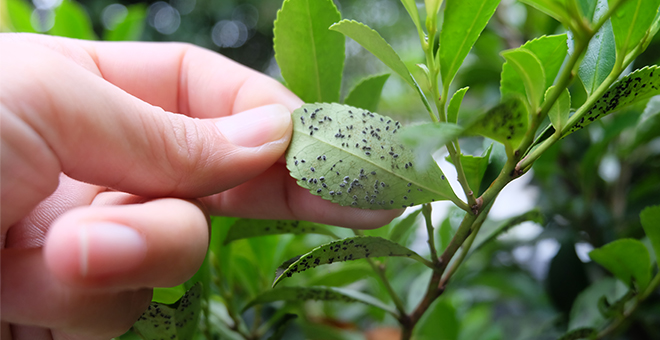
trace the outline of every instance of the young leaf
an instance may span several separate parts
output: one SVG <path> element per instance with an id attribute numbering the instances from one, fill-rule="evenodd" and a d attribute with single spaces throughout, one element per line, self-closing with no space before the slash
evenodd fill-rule
<path id="1" fill-rule="evenodd" d="M 641 223 L 644 230 L 652 245 L 656 255 L 656 259 L 660 260 L 660 205 L 646 207 L 640 214 Z"/>
<path id="2" fill-rule="evenodd" d="M 447 110 L 447 122 L 452 123 L 458 123 L 458 118 L 459 110 L 463 99 L 469 87 L 465 87 L 456 91 L 452 97 L 449 103 Z"/>
<path id="3" fill-rule="evenodd" d="M 380 101 L 382 89 L 390 74 L 383 74 L 381 75 L 371 76 L 363 79 L 350 91 L 344 101 L 345 104 L 371 111 L 376 111 Z"/>
<path id="4" fill-rule="evenodd" d="M 623 57 L 639 43 L 645 35 L 647 31 L 651 26 L 660 6 L 660 0 L 629 0 L 623 2 L 611 18 L 612 27 L 616 44 L 617 54 Z M 610 6 L 620 1 L 618 0 L 609 0 Z"/>
<path id="5" fill-rule="evenodd" d="M 592 94 L 608 76 L 613 69 L 616 58 L 616 50 L 611 22 L 607 21 L 594 36 L 589 43 L 586 53 L 579 67 L 578 74 L 588 95 Z M 597 8 L 594 17 L 595 22 L 608 11 L 607 0 L 599 0 Z"/>
<path id="6" fill-rule="evenodd" d="M 572 121 L 568 130 L 563 133 L 562 137 L 574 132 L 585 127 L 596 120 L 630 104 L 647 99 L 653 96 L 660 94 L 660 67 L 653 65 L 639 69 L 621 79 L 612 85 L 594 104 L 582 117 L 574 119 L 580 119 L 576 122 Z"/>
<path id="7" fill-rule="evenodd" d="M 414 230 L 413 226 L 415 225 L 415 222 L 422 209 L 421 208 L 414 211 L 407 216 L 403 219 L 398 222 L 392 229 L 390 233 L 389 239 L 394 242 L 399 243 L 405 244 L 404 240 L 405 240 L 407 235 L 409 235 L 412 230 Z"/>
<path id="8" fill-rule="evenodd" d="M 650 282 L 651 276 L 650 259 L 649 254 L 646 248 L 640 241 L 633 239 L 619 239 L 594 250 L 589 253 L 590 258 L 604 267 L 614 274 L 617 278 L 625 283 L 629 286 L 634 282 L 640 291 L 644 291 Z"/>
<path id="9" fill-rule="evenodd" d="M 524 48 L 520 48 L 503 52 L 502 56 L 506 59 L 506 63 L 512 67 L 516 71 L 522 82 L 525 88 L 526 96 L 534 113 L 540 105 L 542 96 L 545 90 L 546 78 L 541 62 L 535 54 Z"/>
<path id="10" fill-rule="evenodd" d="M 597 334 L 596 330 L 592 328 L 578 328 L 580 329 L 575 329 L 568 332 L 561 336 L 558 340 L 571 340 L 586 339 L 590 339 Z"/>
<path id="11" fill-rule="evenodd" d="M 304 234 L 306 233 L 328 235 L 337 238 L 337 236 L 323 225 L 306 221 L 288 220 L 272 220 L 250 219 L 237 219 L 229 230 L 223 244 L 227 244 L 235 240 L 261 236 L 283 234 Z"/>
<path id="12" fill-rule="evenodd" d="M 479 191 L 483 177 L 487 169 L 489 162 L 490 154 L 492 150 L 492 144 L 483 152 L 482 156 L 474 156 L 461 154 L 460 159 L 467 181 L 470 187 L 474 192 L 475 195 L 480 195 Z M 451 157 L 447 156 L 446 159 L 453 164 Z"/>
<path id="13" fill-rule="evenodd" d="M 423 33 L 423 27 L 421 23 L 417 7 L 415 0 L 401 0 L 402 3 L 412 20 L 416 27 L 418 31 L 418 32 Z"/>
<path id="14" fill-rule="evenodd" d="M 444 19 L 440 36 L 440 49 L 439 53 L 440 65 L 443 87 L 448 88 L 466 57 L 498 6 L 500 0 L 447 0 L 444 13 Z"/>
<path id="15" fill-rule="evenodd" d="M 285 278 L 297 273 L 325 264 L 330 264 L 334 262 L 348 261 L 371 257 L 387 257 L 392 256 L 409 257 L 427 265 L 432 266 L 430 262 L 411 250 L 396 243 L 379 237 L 365 236 L 359 236 L 336 241 L 322 245 L 305 254 L 286 262 L 277 269 L 276 274 L 276 278 L 273 284 L 274 287 Z"/>
<path id="16" fill-rule="evenodd" d="M 563 24 L 568 27 L 568 22 L 570 24 L 571 18 L 566 9 L 566 4 L 565 0 L 519 0 L 522 2 L 527 4 L 552 17 Z"/>
<path id="17" fill-rule="evenodd" d="M 548 115 L 555 129 L 561 131 L 566 124 L 568 120 L 571 106 L 571 98 L 568 89 L 564 89 L 564 90 L 560 96 L 551 108 L 548 113 Z M 548 94 L 554 87 L 550 87 L 546 92 L 546 99 Z"/>
<path id="18" fill-rule="evenodd" d="M 172 340 L 191 340 L 193 337 L 198 325 L 198 320 L 201 308 L 201 298 L 202 288 L 201 284 L 197 283 L 178 301 L 173 304 L 165 304 L 152 302 L 148 308 L 136 322 L 133 326 L 133 330 L 145 340 L 171 339 Z"/>
<path id="19" fill-rule="evenodd" d="M 284 335 L 289 323 L 299 317 L 295 314 L 289 313 L 287 313 L 279 320 L 277 322 L 273 327 L 275 329 L 273 333 L 268 339 L 269 340 L 278 340 L 282 339 Z"/>
<path id="20" fill-rule="evenodd" d="M 520 97 L 514 96 L 507 99 L 502 103 L 489 110 L 485 115 L 472 126 L 469 132 L 479 134 L 493 139 L 513 148 L 517 147 L 520 143 L 526 132 L 528 125 L 528 115 L 527 106 Z"/>
<path id="21" fill-rule="evenodd" d="M 311 193 L 345 206 L 351 206 L 367 209 L 393 209 L 445 199 L 459 202 L 439 167 L 435 165 L 421 171 L 414 163 L 414 157 L 411 150 L 403 147 L 397 137 L 397 131 L 402 127 L 399 123 L 381 115 L 349 106 L 337 104 L 306 104 L 293 112 L 294 129 L 291 143 L 286 155 L 287 167 L 300 186 L 310 189 Z"/>
<path id="22" fill-rule="evenodd" d="M 340 34 L 327 29 L 334 23 L 341 20 L 341 16 L 332 0 L 285 0 L 274 23 L 274 43 L 275 57 L 288 87 L 305 102 L 339 102 L 340 90 L 344 61 L 345 38 Z"/>
<path id="23" fill-rule="evenodd" d="M 372 296 L 353 290 L 335 287 L 317 286 L 315 287 L 279 287 L 268 290 L 260 294 L 247 304 L 243 309 L 244 311 L 255 305 L 278 301 L 306 301 L 310 300 L 321 301 L 334 301 L 351 303 L 354 302 L 359 302 L 379 308 L 396 316 L 396 311 L 379 300 Z"/>
<path id="24" fill-rule="evenodd" d="M 545 75 L 545 90 L 553 84 L 556 77 L 567 54 L 568 49 L 567 44 L 567 34 L 543 36 L 527 42 L 518 49 L 526 49 L 531 52 L 537 57 L 541 64 Z M 504 63 L 502 67 L 501 83 L 500 88 L 503 99 L 511 94 L 518 94 L 525 96 L 526 92 L 524 83 L 518 72 L 508 63 Z"/>
<path id="25" fill-rule="evenodd" d="M 407 145 L 414 148 L 417 161 L 419 168 L 426 169 L 429 165 L 434 166 L 435 162 L 428 156 L 443 146 L 460 136 L 463 132 L 465 128 L 453 123 L 427 123 L 404 128 L 401 133 L 401 140 Z"/>

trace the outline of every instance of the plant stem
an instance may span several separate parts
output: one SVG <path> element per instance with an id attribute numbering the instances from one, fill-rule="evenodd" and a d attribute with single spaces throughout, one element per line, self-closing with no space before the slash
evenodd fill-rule
<path id="1" fill-rule="evenodd" d="M 386 290 L 392 299 L 400 315 L 395 315 L 395 317 L 399 318 L 406 315 L 405 307 L 402 300 L 394 290 L 386 276 L 386 266 L 382 263 L 376 263 L 372 258 L 367 258 L 368 262 L 372 268 L 380 278 Z"/>
<path id="2" fill-rule="evenodd" d="M 230 317 L 234 322 L 234 327 L 227 325 L 228 328 L 232 329 L 242 336 L 245 339 L 252 339 L 253 337 L 250 333 L 245 323 L 240 314 L 236 312 L 235 306 L 232 299 L 232 295 L 226 290 L 224 286 L 220 280 L 220 275 L 214 275 L 212 280 L 218 289 L 226 305 L 228 313 Z M 216 257 L 212 253 L 210 257 L 211 264 L 217 272 L 215 273 L 220 273 L 221 269 Z"/>
<path id="3" fill-rule="evenodd" d="M 432 207 L 430 203 L 426 203 L 422 208 L 422 214 L 424 215 L 425 221 L 428 237 L 428 241 L 430 252 L 431 257 L 434 267 L 439 267 L 440 264 L 438 258 L 437 251 L 435 246 L 434 233 L 434 229 L 432 221 Z"/>

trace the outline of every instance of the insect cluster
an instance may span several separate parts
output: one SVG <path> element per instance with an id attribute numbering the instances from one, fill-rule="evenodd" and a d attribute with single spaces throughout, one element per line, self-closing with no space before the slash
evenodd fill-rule
<path id="1" fill-rule="evenodd" d="M 399 143 L 396 133 L 401 127 L 399 122 L 372 112 L 339 104 L 306 104 L 294 112 L 294 136 L 287 157 L 287 165 L 293 177 L 297 179 L 299 185 L 309 189 L 312 193 L 342 205 L 373 209 L 389 209 L 407 207 L 443 198 L 433 192 L 434 186 L 441 185 L 436 181 L 444 181 L 444 176 L 437 166 L 429 172 L 421 173 L 415 170 L 414 157 L 411 151 Z"/>

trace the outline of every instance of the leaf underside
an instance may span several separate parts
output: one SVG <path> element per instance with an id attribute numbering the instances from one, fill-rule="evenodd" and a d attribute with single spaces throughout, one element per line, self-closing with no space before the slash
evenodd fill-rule
<path id="1" fill-rule="evenodd" d="M 441 170 L 435 163 L 421 171 L 415 165 L 413 152 L 398 141 L 397 134 L 402 125 L 390 118 L 350 106 L 337 104 L 306 104 L 293 112 L 294 129 L 291 143 L 286 155 L 287 167 L 300 186 L 309 189 L 311 193 L 344 206 L 351 206 L 366 209 L 393 209 L 412 206 L 438 200 L 457 199 Z"/>
<path id="2" fill-rule="evenodd" d="M 140 317 L 133 326 L 133 330 L 145 340 L 169 339 L 174 340 L 188 340 L 192 338 L 197 327 L 197 321 L 199 317 L 201 306 L 202 287 L 200 283 L 197 283 L 192 287 L 174 304 L 165 304 L 152 302 L 148 308 Z"/>
<path id="3" fill-rule="evenodd" d="M 358 236 L 328 243 L 320 246 L 305 254 L 286 262 L 277 269 L 276 276 L 273 287 L 287 277 L 291 277 L 294 273 L 298 273 L 325 264 L 330 264 L 334 262 L 350 261 L 370 257 L 396 256 L 403 257 L 409 257 L 423 262 L 425 260 L 421 256 L 409 249 L 391 241 L 379 237 L 367 236 Z"/>
<path id="4" fill-rule="evenodd" d="M 224 242 L 225 245 L 235 240 L 261 236 L 284 234 L 320 234 L 335 237 L 337 236 L 324 226 L 319 224 L 307 221 L 287 220 L 272 220 L 250 219 L 238 219 L 231 227 Z"/>
<path id="5" fill-rule="evenodd" d="M 655 65 L 640 69 L 624 77 L 611 86 L 594 104 L 584 116 L 577 122 L 570 127 L 568 131 L 564 132 L 563 137 L 567 135 L 583 128 L 595 121 L 625 106 L 652 96 L 660 94 L 660 67 Z"/>
<path id="6" fill-rule="evenodd" d="M 526 132 L 529 118 L 526 105 L 521 98 L 517 96 L 513 96 L 491 109 L 479 120 L 475 124 L 470 131 L 493 139 L 504 144 L 514 148 L 519 145 Z"/>

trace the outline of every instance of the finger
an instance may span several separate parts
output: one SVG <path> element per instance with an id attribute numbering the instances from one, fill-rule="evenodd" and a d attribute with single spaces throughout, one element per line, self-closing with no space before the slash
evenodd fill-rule
<path id="1" fill-rule="evenodd" d="M 259 176 L 246 183 L 216 195 L 204 198 L 203 201 L 212 214 L 248 218 L 305 220 L 343 227 L 366 229 L 384 226 L 394 218 L 402 213 L 403 209 L 387 210 L 368 210 L 341 206 L 309 193 L 309 190 L 298 186 L 295 179 L 291 178 L 288 171 L 284 165 L 278 163 Z"/>
<path id="2" fill-rule="evenodd" d="M 44 251 L 45 260 L 48 268 L 60 280 L 72 285 L 93 288 L 103 287 L 117 289 L 125 289 L 141 287 L 173 286 L 181 283 L 190 278 L 200 266 L 205 256 L 208 245 L 208 220 L 199 205 L 189 201 L 169 198 L 150 201 L 146 203 L 115 206 L 94 206 L 72 210 L 55 221 L 50 229 Z"/>
<path id="3" fill-rule="evenodd" d="M 291 131 L 290 113 L 285 107 L 278 105 L 265 106 L 227 117 L 211 120 L 199 120 L 165 112 L 130 95 L 58 54 L 34 44 L 8 43 L 2 60 L 15 66 L 0 73 L 0 102 L 4 104 L 2 131 L 3 144 L 2 163 L 2 204 L 11 203 L 10 193 L 15 201 L 36 203 L 34 197 L 45 198 L 60 170 L 75 179 L 145 196 L 166 196 L 193 197 L 207 195 L 221 191 L 250 179 L 269 167 L 282 155 L 287 146 Z M 30 170 L 30 176 L 25 176 L 20 168 L 5 168 L 14 165 L 13 160 L 4 156 L 15 154 L 25 157 L 25 144 L 36 151 L 32 155 L 42 156 L 40 162 L 24 163 Z M 35 182 L 42 183 L 37 193 L 30 192 L 28 197 L 21 197 L 21 186 L 33 187 Z M 5 136 L 20 128 L 27 132 L 5 141 Z M 18 151 L 5 153 L 5 149 Z M 3 213 L 3 226 L 7 222 Z"/>
<path id="4" fill-rule="evenodd" d="M 151 299 L 151 289 L 142 289 L 116 292 L 83 290 L 63 284 L 48 271 L 40 247 L 31 249 L 7 249 L 2 251 L 2 297 L 1 304 L 3 321 L 18 324 L 60 329 L 68 333 L 94 335 L 93 339 L 100 338 L 109 338 L 120 335 L 128 329 L 147 307 Z"/>

